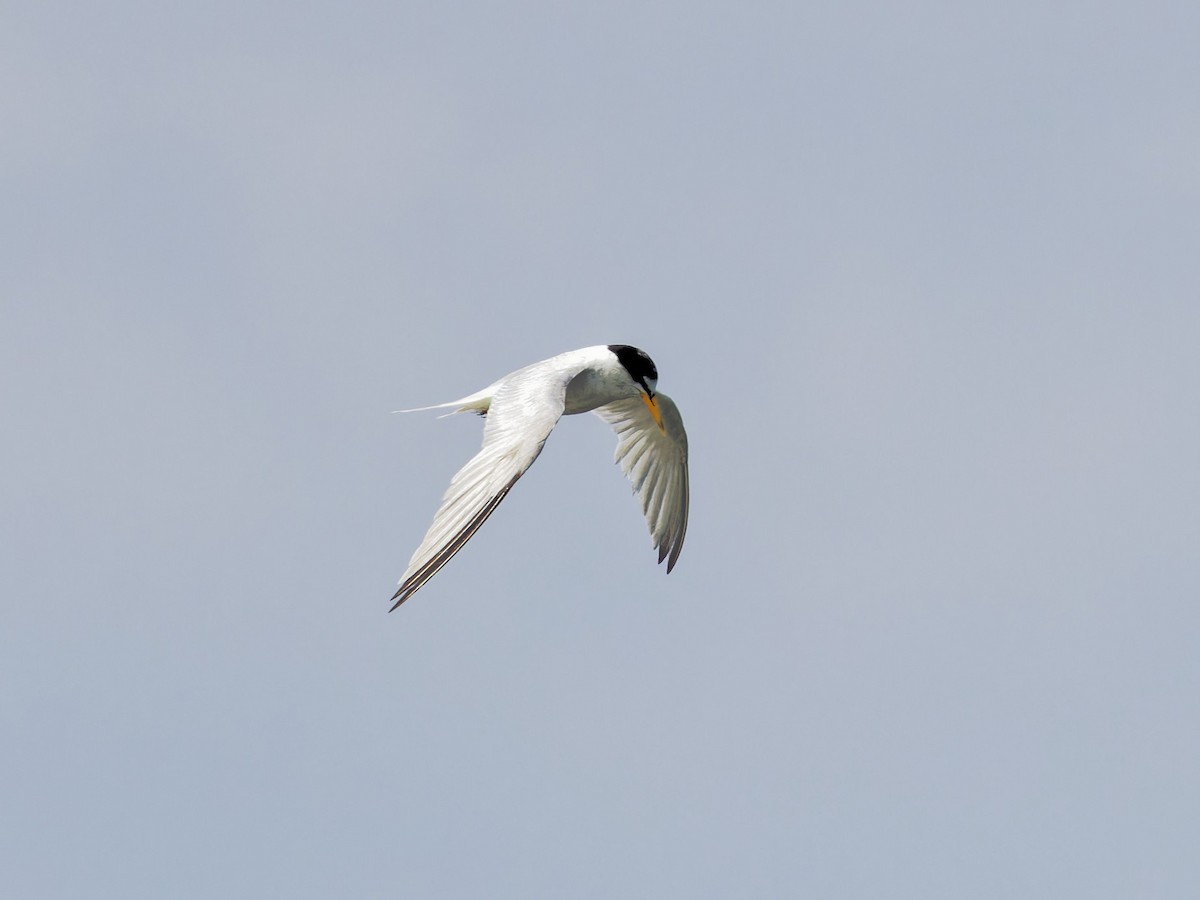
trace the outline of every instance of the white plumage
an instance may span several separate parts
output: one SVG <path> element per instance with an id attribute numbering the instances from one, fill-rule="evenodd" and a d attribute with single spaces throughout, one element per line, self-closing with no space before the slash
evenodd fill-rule
<path id="1" fill-rule="evenodd" d="M 454 412 L 476 412 L 486 416 L 482 448 L 454 476 L 431 525 L 411 559 L 393 599 L 393 610 L 419 589 L 464 546 L 538 456 L 546 440 L 561 416 L 593 411 L 611 425 L 618 434 L 617 460 L 640 496 L 654 546 L 670 572 L 679 557 L 687 527 L 689 496 L 686 433 L 676 404 L 657 390 L 657 369 L 646 353 L 627 345 L 602 345 L 565 353 L 517 370 L 466 398 L 421 409 L 453 408 Z"/>

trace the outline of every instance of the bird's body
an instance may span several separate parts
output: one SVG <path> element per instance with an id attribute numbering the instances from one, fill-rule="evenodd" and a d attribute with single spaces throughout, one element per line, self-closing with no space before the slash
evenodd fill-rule
<path id="1" fill-rule="evenodd" d="M 422 409 L 452 408 L 454 412 L 475 412 L 486 416 L 482 448 L 452 479 L 428 532 L 411 559 L 394 597 L 394 610 L 445 565 L 482 525 L 537 457 L 560 416 L 595 411 L 618 432 L 617 459 L 639 493 L 660 563 L 667 558 L 669 572 L 679 556 L 686 530 L 689 499 L 686 434 L 678 410 L 669 397 L 657 392 L 657 370 L 646 353 L 626 345 L 602 345 L 564 353 L 518 370 L 461 399 Z"/>

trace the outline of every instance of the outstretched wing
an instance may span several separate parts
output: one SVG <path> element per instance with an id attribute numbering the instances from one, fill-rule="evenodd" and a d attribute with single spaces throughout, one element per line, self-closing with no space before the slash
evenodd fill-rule
<path id="1" fill-rule="evenodd" d="M 515 483 L 536 459 L 549 435 L 563 412 L 567 379 L 544 371 L 513 378 L 498 388 L 488 408 L 482 448 L 453 478 L 430 527 L 411 559 L 394 596 L 393 611 L 428 581 L 461 549 L 498 506 Z"/>
<path id="2" fill-rule="evenodd" d="M 654 420 L 645 402 L 639 397 L 617 401 L 597 408 L 594 412 L 613 427 L 619 437 L 615 458 L 639 495 L 654 546 L 658 550 L 660 563 L 667 559 L 668 573 L 672 570 L 679 556 L 686 532 L 689 507 L 689 489 L 686 433 L 676 404 L 666 394 L 656 393 L 656 397 L 662 417 L 662 429 Z"/>

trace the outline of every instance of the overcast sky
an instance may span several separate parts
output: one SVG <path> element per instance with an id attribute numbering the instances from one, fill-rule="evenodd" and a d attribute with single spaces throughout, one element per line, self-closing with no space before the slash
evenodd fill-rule
<path id="1" fill-rule="evenodd" d="M 0 804 L 0 893 L 7 897 L 1105 898 L 1200 897 L 1200 5 L 1177 3 L 842 4 L 756 3 L 9 3 L 0 10 Z M 539 460 L 467 549 L 395 614 L 387 602 L 451 475 L 479 446 L 480 421 L 389 411 L 454 399 L 532 360 L 609 341 L 644 347 L 690 430 L 692 517 L 681 561 L 668 577 L 612 454 L 616 438 L 596 416 L 564 418 Z"/>

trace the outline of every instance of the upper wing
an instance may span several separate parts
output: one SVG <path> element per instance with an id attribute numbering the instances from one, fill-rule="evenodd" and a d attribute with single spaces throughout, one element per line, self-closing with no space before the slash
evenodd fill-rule
<path id="1" fill-rule="evenodd" d="M 686 431 L 675 403 L 666 394 L 656 393 L 664 427 L 660 429 L 641 397 L 617 401 L 597 408 L 595 412 L 612 426 L 619 436 L 615 457 L 640 497 L 654 546 L 659 552 L 659 563 L 667 559 L 669 573 L 678 559 L 686 533 L 689 505 L 689 490 Z"/>
<path id="2" fill-rule="evenodd" d="M 567 378 L 545 370 L 516 373 L 497 389 L 488 409 L 482 448 L 453 478 L 429 529 L 410 561 L 395 595 L 393 611 L 431 578 L 460 550 L 492 513 L 516 482 L 535 460 L 563 411 Z"/>

